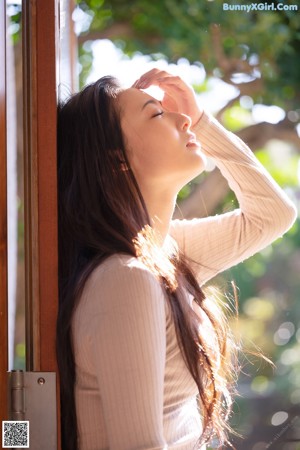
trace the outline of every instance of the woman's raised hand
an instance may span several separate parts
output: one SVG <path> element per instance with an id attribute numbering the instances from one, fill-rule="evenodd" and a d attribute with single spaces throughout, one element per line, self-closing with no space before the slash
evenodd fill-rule
<path id="1" fill-rule="evenodd" d="M 199 106 L 197 103 L 194 91 L 192 87 L 186 83 L 178 76 L 171 75 L 170 73 L 154 68 L 141 76 L 132 86 L 134 88 L 141 89 L 145 89 L 154 84 L 164 91 L 164 96 L 162 102 L 162 106 L 166 111 L 183 113 L 189 116 L 192 122 L 192 126 L 196 124 L 202 115 L 203 110 Z"/>

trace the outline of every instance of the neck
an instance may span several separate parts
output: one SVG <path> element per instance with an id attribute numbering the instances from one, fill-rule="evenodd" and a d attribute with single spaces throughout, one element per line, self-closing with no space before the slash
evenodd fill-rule
<path id="1" fill-rule="evenodd" d="M 151 224 L 153 228 L 157 233 L 159 239 L 163 245 L 164 242 L 168 234 L 171 220 L 173 215 L 176 199 L 176 194 L 172 194 L 167 192 L 163 192 L 157 193 L 150 192 L 148 194 L 143 192 L 143 194 L 151 221 Z"/>

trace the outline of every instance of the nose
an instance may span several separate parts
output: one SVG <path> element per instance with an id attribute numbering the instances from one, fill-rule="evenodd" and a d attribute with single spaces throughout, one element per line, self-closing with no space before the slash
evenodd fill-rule
<path id="1" fill-rule="evenodd" d="M 181 113 L 182 123 L 182 129 L 185 131 L 189 129 L 191 125 L 191 119 L 188 115 Z"/>

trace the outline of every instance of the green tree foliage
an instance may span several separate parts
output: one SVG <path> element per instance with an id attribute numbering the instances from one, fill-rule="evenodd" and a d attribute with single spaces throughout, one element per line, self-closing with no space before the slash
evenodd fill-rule
<path id="1" fill-rule="evenodd" d="M 93 17 L 86 38 L 109 36 L 126 54 L 131 55 L 138 51 L 150 55 L 155 59 L 165 55 L 170 62 L 175 62 L 184 55 L 190 62 L 203 62 L 208 73 L 219 77 L 230 84 L 239 85 L 243 92 L 252 93 L 255 102 L 277 105 L 289 110 L 299 107 L 300 41 L 299 12 L 285 10 L 271 11 L 223 11 L 223 1 L 217 0 L 166 0 L 162 2 L 150 2 L 146 0 L 100 0 L 78 0 L 78 6 Z M 243 83 L 238 82 L 241 77 L 243 73 Z"/>
<path id="2" fill-rule="evenodd" d="M 20 4 L 16 3 L 17 4 L 11 3 L 7 7 L 6 12 L 7 10 L 8 22 L 8 33 L 11 37 L 13 43 L 16 44 L 18 43 L 20 39 L 21 23 L 21 18 L 22 14 L 21 11 L 22 9 Z"/>

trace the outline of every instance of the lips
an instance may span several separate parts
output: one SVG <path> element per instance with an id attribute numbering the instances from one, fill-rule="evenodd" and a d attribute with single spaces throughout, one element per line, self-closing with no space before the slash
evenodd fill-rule
<path id="1" fill-rule="evenodd" d="M 201 146 L 199 142 L 197 140 L 195 134 L 189 134 L 189 136 L 190 136 L 188 141 L 186 145 L 186 147 L 188 147 L 195 146 L 200 148 Z"/>

